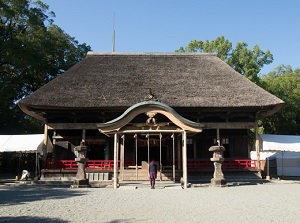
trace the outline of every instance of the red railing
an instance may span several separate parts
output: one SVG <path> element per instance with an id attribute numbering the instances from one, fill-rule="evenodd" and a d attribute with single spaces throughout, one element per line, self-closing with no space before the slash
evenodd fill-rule
<path id="1" fill-rule="evenodd" d="M 53 160 L 47 160 L 45 167 L 45 169 L 58 169 L 69 170 L 73 170 L 78 168 L 77 163 L 75 160 L 57 160 L 51 161 Z M 112 170 L 114 167 L 114 160 L 88 160 L 86 164 L 86 169 L 90 169 L 107 170 Z"/>
<path id="2" fill-rule="evenodd" d="M 91 169 L 108 170 L 112 170 L 114 167 L 114 160 L 88 160 L 86 164 L 86 169 Z M 118 161 L 118 168 L 119 166 L 119 162 L 121 161 Z"/>
<path id="3" fill-rule="evenodd" d="M 222 169 L 251 169 L 249 168 L 255 169 L 257 168 L 257 164 L 256 160 L 246 159 L 225 159 L 222 165 Z M 52 161 L 48 159 L 45 166 L 45 169 L 55 169 L 72 170 L 77 169 L 77 162 L 74 160 L 56 160 Z M 114 160 L 88 160 L 86 164 L 86 169 L 111 170 L 113 170 L 114 166 Z M 213 169 L 213 162 L 208 159 L 201 159 L 197 160 L 187 160 L 187 168 L 193 170 L 209 169 Z M 135 165 L 134 161 L 125 161 L 124 164 L 125 167 Z M 120 161 L 118 161 L 118 169 L 120 165 Z"/>
<path id="4" fill-rule="evenodd" d="M 225 159 L 222 163 L 222 169 L 251 169 L 249 168 L 255 169 L 257 168 L 257 164 L 256 160 L 246 159 Z M 187 168 L 190 169 L 213 169 L 213 162 L 205 159 L 206 160 L 188 160 L 187 163 Z"/>
<path id="5" fill-rule="evenodd" d="M 257 164 L 256 160 L 244 159 L 238 159 L 234 160 L 225 160 L 222 166 L 225 169 L 248 169 L 252 168 L 254 169 L 258 168 L 257 167 L 256 163 Z"/>

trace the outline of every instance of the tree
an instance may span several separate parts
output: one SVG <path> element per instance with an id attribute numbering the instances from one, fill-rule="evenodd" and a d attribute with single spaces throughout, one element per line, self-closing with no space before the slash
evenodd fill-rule
<path id="1" fill-rule="evenodd" d="M 11 133 L 40 132 L 42 129 L 42 124 L 21 112 L 17 105 L 18 101 L 39 88 L 43 85 L 68 69 L 84 57 L 86 52 L 90 50 L 89 46 L 85 44 L 79 44 L 77 40 L 67 34 L 53 22 L 54 13 L 49 11 L 48 5 L 40 1 L 24 0 L 0 0 L 0 98 L 0 133 L 4 134 Z"/>
<path id="2" fill-rule="evenodd" d="M 271 72 L 267 75 L 261 77 L 261 86 L 268 91 L 273 94 L 282 99 L 285 103 L 284 107 L 280 111 L 273 115 L 264 119 L 262 124 L 264 128 L 265 132 L 272 134 L 285 134 L 300 135 L 300 69 L 293 70 L 290 66 L 285 66 L 283 65 L 278 67 Z"/>
<path id="3" fill-rule="evenodd" d="M 284 101 L 285 103 L 284 107 L 277 113 L 260 121 L 259 122 L 259 127 L 264 133 L 275 134 L 293 134 L 300 135 L 300 69 L 293 70 L 290 66 L 280 66 L 265 76 L 260 76 L 258 75 L 263 66 L 269 64 L 273 61 L 273 55 L 269 51 L 263 52 L 256 44 L 251 51 L 245 42 L 238 42 L 233 50 L 232 43 L 227 40 L 222 36 L 221 36 L 212 41 L 208 41 L 194 40 L 189 43 L 187 47 L 181 47 L 175 52 L 207 52 L 216 53 L 218 57 L 226 62 L 238 72 L 245 76 L 266 90 Z"/>
<path id="4" fill-rule="evenodd" d="M 189 43 L 187 47 L 181 47 L 175 52 L 203 52 L 216 53 L 218 57 L 227 63 L 237 71 L 254 82 L 258 84 L 259 79 L 258 75 L 263 66 L 272 63 L 273 59 L 273 56 L 268 49 L 265 53 L 260 49 L 258 45 L 255 45 L 252 50 L 248 49 L 247 43 L 243 42 L 238 42 L 233 50 L 232 43 L 226 40 L 224 36 L 221 36 L 212 41 L 207 40 L 204 42 L 200 40 L 194 40 Z"/>

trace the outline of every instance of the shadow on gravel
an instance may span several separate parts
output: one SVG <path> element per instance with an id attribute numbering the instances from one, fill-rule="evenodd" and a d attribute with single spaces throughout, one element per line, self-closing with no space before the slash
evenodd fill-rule
<path id="1" fill-rule="evenodd" d="M 3 205 L 12 205 L 25 203 L 49 199 L 62 199 L 67 198 L 71 196 L 81 196 L 86 194 L 88 192 L 78 191 L 73 189 L 67 188 L 62 188 L 44 187 L 20 186 L 17 186 L 13 187 L 1 187 L 0 192 L 0 206 Z"/>
<path id="2" fill-rule="evenodd" d="M 250 186 L 261 185 L 271 183 L 270 181 L 266 180 L 250 181 L 246 181 L 246 180 L 244 181 L 237 181 L 239 182 L 233 181 L 227 181 L 226 185 L 220 186 L 223 187 L 228 187 L 245 186 Z M 200 183 L 198 184 L 192 184 L 192 187 L 195 188 L 214 187 L 216 186 L 213 186 L 209 183 Z"/>
<path id="3" fill-rule="evenodd" d="M 102 223 L 126 223 L 137 222 L 137 219 L 115 219 L 115 220 L 104 222 Z M 144 222 L 144 220 L 140 220 L 140 222 Z"/>
<path id="4" fill-rule="evenodd" d="M 254 185 L 258 185 L 267 184 L 271 182 L 267 180 L 260 180 L 258 181 L 248 181 L 232 182 L 227 182 L 228 186 L 245 186 Z"/>
<path id="5" fill-rule="evenodd" d="M 17 223 L 38 223 L 42 222 L 57 223 L 62 223 L 69 222 L 56 218 L 50 218 L 27 216 L 20 216 L 16 217 L 0 217 L 0 223 L 12 223 L 10 222 Z"/>

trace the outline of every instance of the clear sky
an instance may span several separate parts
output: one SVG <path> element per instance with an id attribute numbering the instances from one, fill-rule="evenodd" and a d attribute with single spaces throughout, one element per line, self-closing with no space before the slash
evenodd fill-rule
<path id="1" fill-rule="evenodd" d="M 300 0 L 151 0 L 41 0 L 49 5 L 51 11 L 55 12 L 54 24 L 56 24 L 81 43 L 86 43 L 91 46 L 94 52 L 112 52 L 112 35 L 114 16 L 116 37 L 115 52 L 173 52 L 181 46 L 186 47 L 191 40 L 213 40 L 222 35 L 232 43 L 234 48 L 237 42 L 246 42 L 251 49 L 257 43 L 263 51 L 270 50 L 274 57 L 273 63 L 264 67 L 261 73 L 265 74 L 282 64 L 291 65 L 293 69 L 300 68 Z"/>

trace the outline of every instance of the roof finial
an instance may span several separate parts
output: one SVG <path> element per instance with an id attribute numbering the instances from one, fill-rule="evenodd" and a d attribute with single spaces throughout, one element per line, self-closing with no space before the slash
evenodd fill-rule
<path id="1" fill-rule="evenodd" d="M 150 100 L 154 101 L 158 101 L 158 100 L 154 93 L 153 93 L 151 88 L 149 88 L 149 92 L 145 98 L 145 100 L 150 101 Z"/>

